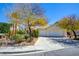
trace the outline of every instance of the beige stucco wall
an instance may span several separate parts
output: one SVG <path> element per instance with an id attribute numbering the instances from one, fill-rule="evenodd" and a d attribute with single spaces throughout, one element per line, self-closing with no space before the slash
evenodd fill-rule
<path id="1" fill-rule="evenodd" d="M 46 28 L 40 30 L 40 36 L 64 36 L 65 32 L 65 30 L 60 28 L 56 26 L 50 26 Z"/>

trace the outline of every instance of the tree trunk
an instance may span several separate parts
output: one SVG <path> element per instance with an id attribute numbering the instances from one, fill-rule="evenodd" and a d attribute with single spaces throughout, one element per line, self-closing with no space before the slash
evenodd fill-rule
<path id="1" fill-rule="evenodd" d="M 75 40 L 77 38 L 76 34 L 74 30 L 72 30 L 74 37 Z"/>
<path id="2" fill-rule="evenodd" d="M 17 32 L 17 22 L 15 25 L 15 36 Z"/>
<path id="3" fill-rule="evenodd" d="M 13 24 L 12 36 L 13 34 L 14 36 L 15 30 L 15 24 Z"/>
<path id="4" fill-rule="evenodd" d="M 29 20 L 28 21 L 28 26 L 29 32 L 30 40 L 29 41 L 33 40 L 32 39 L 32 37 L 31 26 Z"/>
<path id="5" fill-rule="evenodd" d="M 71 39 L 76 39 L 77 38 L 76 34 L 74 30 L 70 30 L 72 31 L 67 31 L 67 37 L 69 37 Z"/>
<path id="6" fill-rule="evenodd" d="M 67 37 L 70 38 L 71 38 L 71 33 L 67 31 L 66 34 L 67 32 Z"/>
<path id="7" fill-rule="evenodd" d="M 17 34 L 16 33 L 16 24 L 14 24 L 13 29 L 13 35 Z"/>

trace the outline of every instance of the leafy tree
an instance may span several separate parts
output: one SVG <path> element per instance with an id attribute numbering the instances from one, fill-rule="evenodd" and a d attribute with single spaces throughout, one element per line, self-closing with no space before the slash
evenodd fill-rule
<path id="1" fill-rule="evenodd" d="M 73 16 L 69 16 L 62 19 L 58 22 L 57 23 L 58 26 L 62 28 L 67 30 L 68 31 L 72 32 L 74 36 L 74 38 L 77 38 L 76 33 L 76 32 L 74 31 L 79 30 L 79 21 L 77 17 L 72 15 Z M 70 35 L 72 34 L 68 32 L 66 33 Z M 71 36 L 69 37 L 72 38 Z"/>
<path id="2" fill-rule="evenodd" d="M 29 33 L 31 37 L 32 35 L 32 28 L 36 28 L 36 26 L 40 26 L 38 27 L 42 26 L 46 26 L 47 24 L 47 20 L 46 22 L 44 18 L 35 19 L 37 20 L 33 19 L 31 16 L 29 17 L 28 18 L 24 20 L 25 25 L 27 26 L 26 29 L 26 30 L 29 29 Z"/>
<path id="3" fill-rule="evenodd" d="M 29 13 L 28 17 L 25 17 L 24 22 L 25 26 L 26 24 L 26 29 L 29 29 L 30 40 L 32 36 L 32 27 L 35 28 L 33 27 L 40 26 L 38 27 L 42 26 L 46 26 L 47 25 L 47 21 L 45 19 L 42 15 L 44 14 L 42 13 L 41 12 L 42 9 L 41 9 L 38 11 L 37 9 L 40 7 L 38 6 L 39 7 L 32 10 L 33 11 L 29 11 Z M 36 12 L 33 10 L 37 10 Z M 34 5 L 34 7 L 35 7 L 35 6 Z M 25 11 L 25 10 L 24 9 L 24 11 Z M 24 12 L 24 14 L 25 14 L 25 13 Z M 27 13 L 26 12 L 26 14 L 27 14 Z M 40 15 L 41 15 L 41 16 L 40 17 Z"/>
<path id="4" fill-rule="evenodd" d="M 13 9 L 14 11 L 12 13 L 10 13 L 10 18 L 11 18 L 13 25 L 14 28 L 14 33 L 16 33 L 17 28 L 18 24 L 20 25 L 20 24 L 23 24 L 25 28 L 25 32 L 28 29 L 29 31 L 30 40 L 32 38 L 32 26 L 34 28 L 35 26 L 46 26 L 47 25 L 47 22 L 44 16 L 42 9 L 39 6 L 38 4 L 15 4 L 15 8 Z M 17 6 L 19 6 L 17 7 Z M 18 8 L 16 9 L 16 8 Z M 15 10 L 14 10 L 15 9 Z"/>
<path id="5" fill-rule="evenodd" d="M 7 33 L 11 30 L 10 29 L 11 24 L 5 23 L 0 23 L 0 33 Z"/>

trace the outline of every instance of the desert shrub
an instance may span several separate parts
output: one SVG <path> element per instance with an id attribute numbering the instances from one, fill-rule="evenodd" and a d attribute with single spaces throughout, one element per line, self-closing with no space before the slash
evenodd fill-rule
<path id="1" fill-rule="evenodd" d="M 25 34 L 25 31 L 24 30 L 21 30 L 17 31 L 17 34 Z"/>
<path id="2" fill-rule="evenodd" d="M 24 39 L 24 35 L 18 34 L 11 36 L 10 39 L 15 41 L 16 42 L 22 42 Z"/>
<path id="3" fill-rule="evenodd" d="M 29 35 L 27 34 L 25 34 L 25 39 L 28 39 L 29 37 Z"/>
<path id="4" fill-rule="evenodd" d="M 33 30 L 32 35 L 34 37 L 38 38 L 39 34 L 39 30 L 37 29 L 35 30 Z"/>

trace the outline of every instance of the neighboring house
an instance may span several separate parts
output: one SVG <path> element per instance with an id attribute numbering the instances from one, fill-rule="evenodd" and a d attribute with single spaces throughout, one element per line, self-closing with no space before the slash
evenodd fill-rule
<path id="1" fill-rule="evenodd" d="M 64 33 L 65 35 L 65 30 L 60 28 L 61 27 L 59 27 L 55 25 L 51 25 L 51 26 L 46 27 L 48 28 L 40 29 L 40 36 L 65 36 Z"/>

